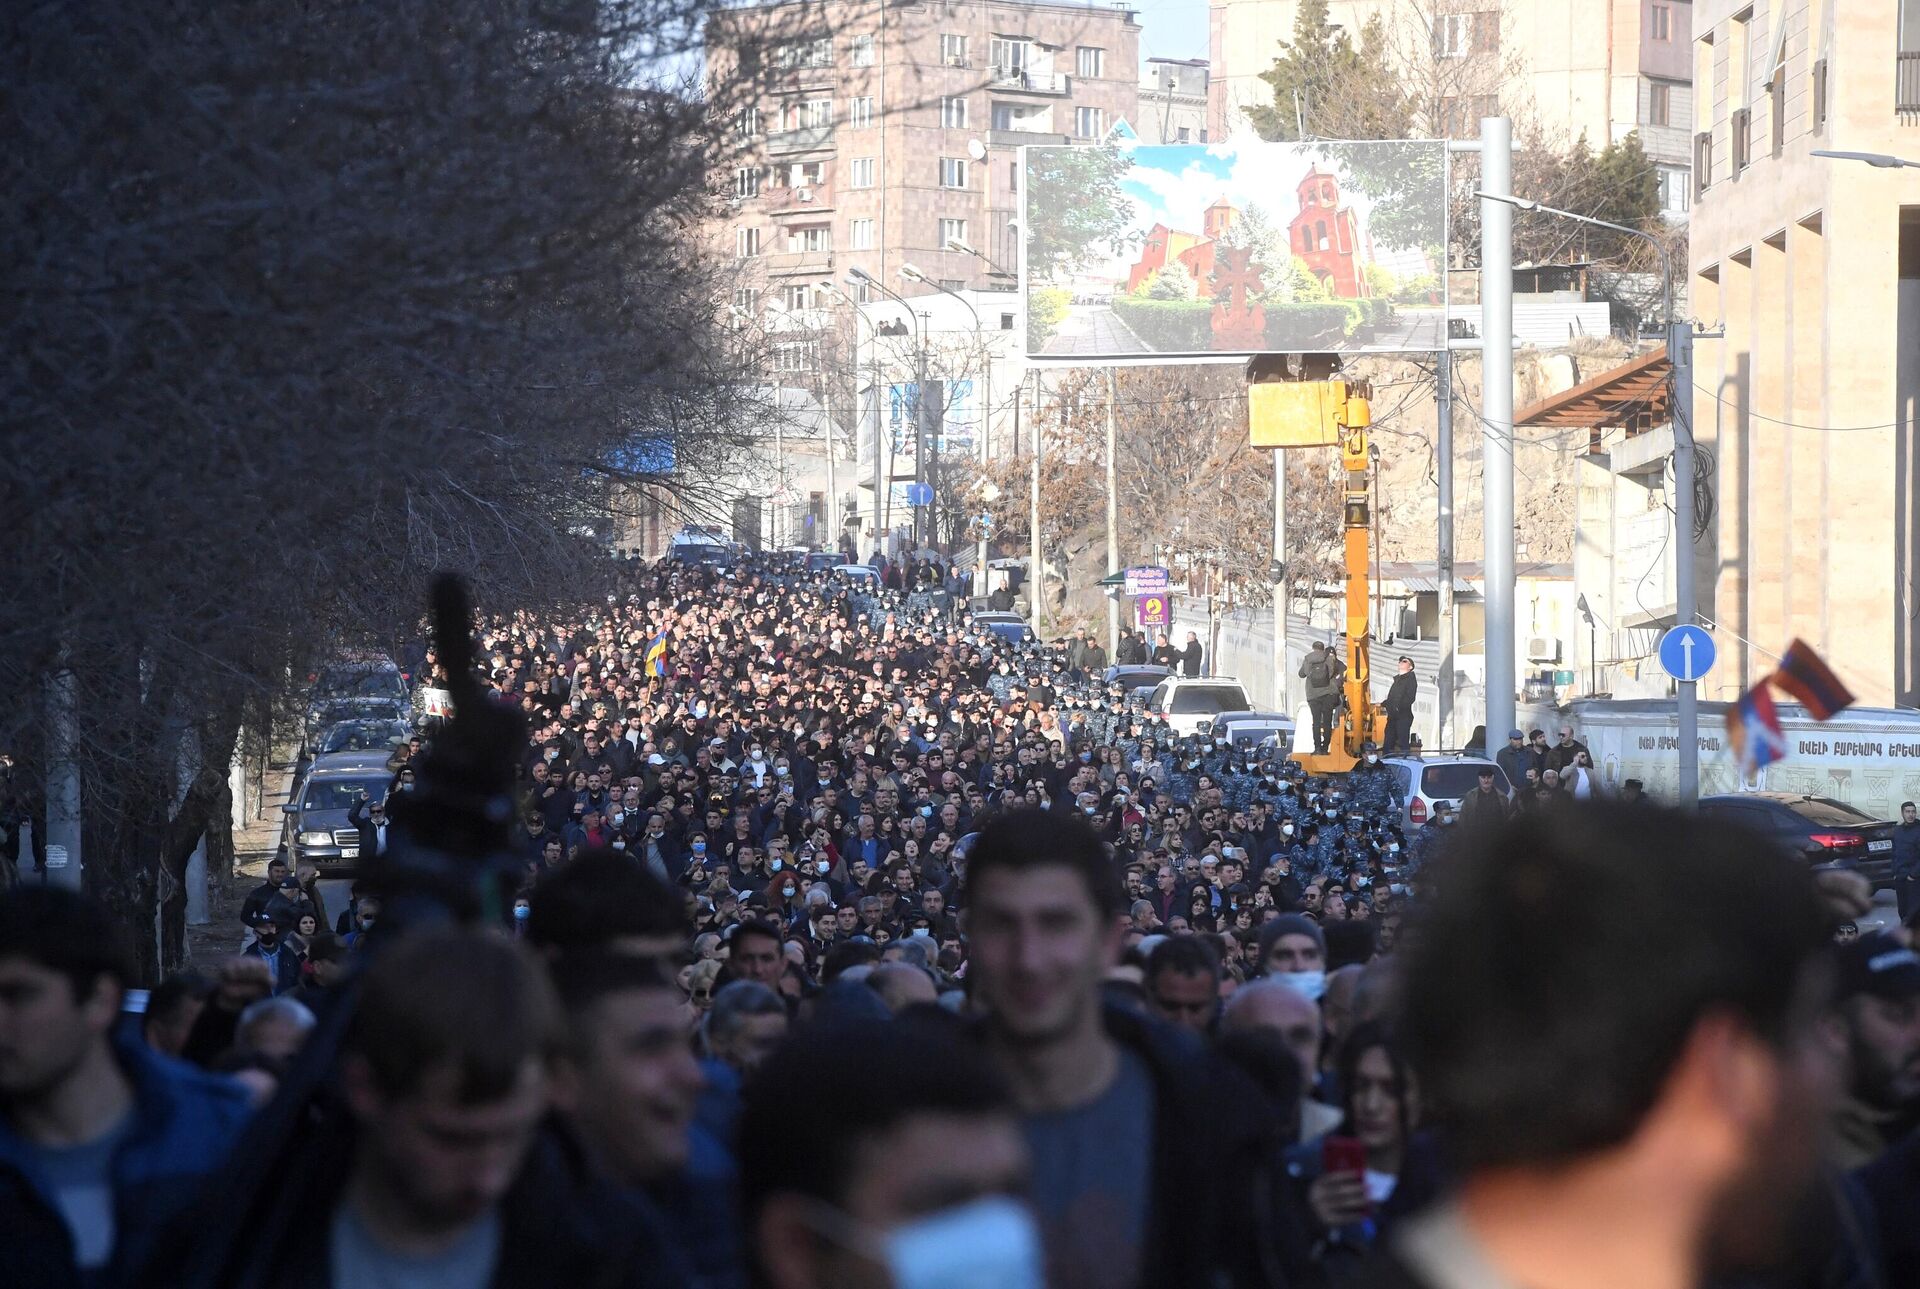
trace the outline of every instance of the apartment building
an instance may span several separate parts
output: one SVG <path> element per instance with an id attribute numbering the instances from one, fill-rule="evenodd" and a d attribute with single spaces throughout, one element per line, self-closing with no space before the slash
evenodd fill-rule
<path id="1" fill-rule="evenodd" d="M 1144 63 L 1139 91 L 1140 119 L 1136 127 L 1141 141 L 1152 144 L 1204 144 L 1210 141 L 1208 121 L 1209 67 L 1207 60 L 1184 60 L 1165 58 L 1150 58 Z"/>
<path id="2" fill-rule="evenodd" d="M 771 304 L 799 311 L 819 306 L 824 279 L 845 285 L 848 269 L 857 268 L 907 298 L 946 289 L 1013 289 L 1018 268 L 1019 146 L 1100 141 L 1119 122 L 1138 122 L 1140 26 L 1128 8 L 983 0 L 807 0 L 717 10 L 708 23 L 708 78 L 731 77 L 743 44 L 762 51 L 767 93 L 735 123 L 738 145 L 728 180 L 733 202 L 718 237 L 747 268 L 736 304 L 756 310 Z M 908 265 L 926 278 L 920 281 L 901 275 Z"/>
<path id="3" fill-rule="evenodd" d="M 1536 119 L 1551 135 L 1570 140 L 1583 134 L 1595 149 L 1635 130 L 1660 169 L 1669 215 L 1683 217 L 1690 197 L 1688 186 L 1692 7 L 1690 0 L 1329 0 L 1329 21 L 1346 30 L 1357 44 L 1364 26 L 1377 15 L 1386 27 L 1391 57 L 1440 100 L 1429 133 L 1475 134 L 1479 118 L 1498 113 Z M 1271 103 L 1272 89 L 1259 79 L 1293 37 L 1301 0 L 1211 0 L 1209 128 L 1216 139 L 1245 129 L 1243 108 Z"/>
<path id="4" fill-rule="evenodd" d="M 1700 607 L 1717 632 L 1721 660 L 1707 680 L 1707 697 L 1730 699 L 1765 673 L 1794 636 L 1813 643 L 1866 704 L 1920 706 L 1920 512 L 1920 449 L 1920 168 L 1884 168 L 1812 155 L 1822 149 L 1889 154 L 1920 163 L 1920 3 L 1911 0 L 1699 0 L 1694 13 L 1695 163 L 1690 259 L 1692 312 L 1704 325 L 1724 327 L 1724 337 L 1696 342 L 1693 418 L 1710 472 L 1715 519 L 1698 559 Z"/>

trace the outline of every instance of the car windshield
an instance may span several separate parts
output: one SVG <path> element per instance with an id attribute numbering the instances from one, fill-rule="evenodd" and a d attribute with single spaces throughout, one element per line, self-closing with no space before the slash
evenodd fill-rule
<path id="1" fill-rule="evenodd" d="M 375 698 L 328 699 L 320 703 L 316 715 L 327 724 L 358 718 L 389 718 L 395 715 L 399 700 L 391 697 Z"/>
<path id="2" fill-rule="evenodd" d="M 322 672 L 315 685 L 315 696 L 322 698 L 379 698 L 404 699 L 407 694 L 405 683 L 397 671 L 389 668 L 329 667 Z"/>
<path id="3" fill-rule="evenodd" d="M 1206 685 L 1202 686 L 1183 686 L 1174 692 L 1169 711 L 1173 714 L 1216 714 L 1224 711 L 1245 710 L 1248 701 L 1246 695 L 1239 685 Z"/>
<path id="4" fill-rule="evenodd" d="M 1503 770 L 1490 763 L 1461 762 L 1424 767 L 1422 779 L 1422 795 L 1430 799 L 1460 799 L 1477 788 L 1479 775 L 1483 769 L 1491 768 L 1494 773 L 1496 788 L 1504 792 L 1510 788 Z"/>
<path id="5" fill-rule="evenodd" d="M 377 801 L 384 798 L 388 782 L 385 778 L 329 778 L 310 781 L 302 798 L 302 810 L 306 812 L 335 811 L 348 811 L 361 798 L 370 796 Z"/>
<path id="6" fill-rule="evenodd" d="M 1115 681 L 1125 689 L 1130 691 L 1155 688 L 1165 677 L 1162 673 L 1138 673 L 1134 674 L 1121 674 Z"/>
<path id="7" fill-rule="evenodd" d="M 1802 818 L 1815 825 L 1848 827 L 1874 822 L 1873 817 L 1845 803 L 1833 799 L 1821 797 L 1810 797 L 1789 803 L 1789 808 Z"/>
<path id="8" fill-rule="evenodd" d="M 1237 744 L 1243 745 L 1259 743 L 1268 737 L 1284 731 L 1286 727 L 1278 722 L 1270 721 L 1244 722 L 1231 722 L 1223 731 L 1216 727 L 1216 732 L 1224 732 Z"/>
<path id="9" fill-rule="evenodd" d="M 324 753 L 379 750 L 394 747 L 406 741 L 407 732 L 404 726 L 393 723 L 356 723 L 333 727 L 321 739 L 320 749 Z"/>

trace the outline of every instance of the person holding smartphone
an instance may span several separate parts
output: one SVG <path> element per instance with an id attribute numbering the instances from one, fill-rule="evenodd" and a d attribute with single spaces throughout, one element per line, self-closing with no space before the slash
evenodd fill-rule
<path id="1" fill-rule="evenodd" d="M 1397 1215 L 1416 1207 L 1433 1189 L 1424 1167 L 1409 1168 L 1410 1150 L 1419 1122 L 1419 1094 L 1391 1032 L 1379 1021 L 1355 1026 L 1337 1056 L 1337 1074 L 1342 1093 L 1342 1120 L 1331 1133 L 1304 1141 L 1287 1154 L 1286 1171 L 1294 1187 L 1293 1196 L 1315 1234 L 1311 1255 L 1335 1284 L 1370 1256 L 1381 1235 Z"/>

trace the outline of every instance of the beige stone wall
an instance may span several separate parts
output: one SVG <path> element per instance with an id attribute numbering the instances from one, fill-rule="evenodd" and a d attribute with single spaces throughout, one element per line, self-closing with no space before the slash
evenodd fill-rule
<path id="1" fill-rule="evenodd" d="M 1722 659 L 1708 697 L 1729 698 L 1758 678 L 1795 635 L 1818 646 L 1864 703 L 1879 705 L 1914 699 L 1896 686 L 1897 581 L 1911 566 L 1895 545 L 1897 346 L 1920 342 L 1896 328 L 1900 207 L 1920 207 L 1920 171 L 1885 171 L 1808 156 L 1813 147 L 1920 154 L 1920 131 L 1893 113 L 1896 0 L 1784 1 L 1777 10 L 1756 3 L 1745 33 L 1733 21 L 1748 4 L 1706 0 L 1694 12 L 1694 32 L 1715 80 L 1698 88 L 1702 126 L 1714 132 L 1714 180 L 1696 200 L 1690 228 L 1695 313 L 1706 326 L 1724 321 L 1726 337 L 1697 342 L 1694 409 L 1699 441 L 1717 456 L 1715 564 L 1701 582 L 1701 610 L 1721 626 Z M 1736 176 L 1728 174 L 1734 106 L 1744 102 L 1751 110 L 1752 163 Z M 1813 120 L 1813 63 L 1828 59 L 1829 113 L 1823 128 Z M 1774 157 L 1773 94 L 1781 94 L 1780 156 Z M 1786 36 L 1776 44 L 1770 25 L 1778 11 Z M 1777 47 L 1782 54 L 1779 75 L 1768 65 Z"/>

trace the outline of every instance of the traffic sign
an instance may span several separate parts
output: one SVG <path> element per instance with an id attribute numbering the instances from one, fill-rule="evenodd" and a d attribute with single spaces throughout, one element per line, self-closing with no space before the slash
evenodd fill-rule
<path id="1" fill-rule="evenodd" d="M 1675 681 L 1696 682 L 1711 669 L 1716 659 L 1716 650 L 1712 637 L 1702 628 L 1692 625 L 1680 625 L 1665 632 L 1659 642 L 1658 655 L 1661 666 Z"/>
<path id="2" fill-rule="evenodd" d="M 1167 627 L 1171 625 L 1169 597 L 1164 593 L 1155 593 L 1142 596 L 1136 601 L 1137 626 L 1145 627 Z"/>
<path id="3" fill-rule="evenodd" d="M 909 504 L 915 506 L 923 506 L 930 505 L 934 498 L 934 490 L 930 484 L 921 481 L 917 481 L 907 485 L 906 496 Z"/>
<path id="4" fill-rule="evenodd" d="M 1124 590 L 1126 594 L 1135 596 L 1167 591 L 1169 584 L 1169 570 L 1159 566 L 1137 566 L 1128 568 L 1124 571 Z"/>

